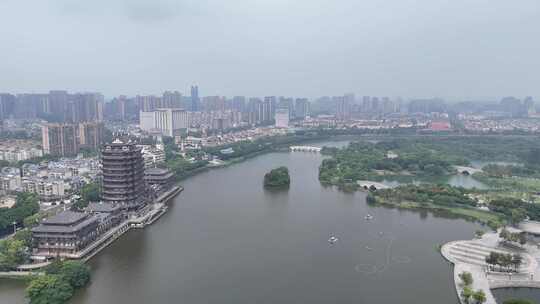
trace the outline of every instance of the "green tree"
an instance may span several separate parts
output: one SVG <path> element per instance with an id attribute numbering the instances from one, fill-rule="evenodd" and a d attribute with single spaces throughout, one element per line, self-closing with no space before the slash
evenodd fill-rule
<path id="1" fill-rule="evenodd" d="M 473 278 L 471 273 L 469 272 L 463 272 L 459 274 L 459 278 L 460 278 L 464 286 L 468 286 L 472 285 L 473 281 Z"/>
<path id="2" fill-rule="evenodd" d="M 35 194 L 25 192 L 17 195 L 16 201 L 15 205 L 11 208 L 0 208 L 0 230 L 4 230 L 11 227 L 14 221 L 19 224 L 23 221 L 23 219 L 36 213 L 39 211 L 39 207 L 37 195 Z"/>
<path id="3" fill-rule="evenodd" d="M 31 230 L 27 229 L 24 229 L 17 231 L 13 238 L 15 240 L 22 241 L 24 245 L 24 246 L 29 248 L 32 247 L 32 234 Z"/>
<path id="4" fill-rule="evenodd" d="M 48 265 L 44 268 L 45 273 L 51 275 L 60 275 L 63 264 L 63 260 L 62 262 L 59 258 L 56 258 Z"/>
<path id="5" fill-rule="evenodd" d="M 77 201 L 72 205 L 71 209 L 75 211 L 79 211 L 87 207 L 90 201 L 91 202 L 99 201 L 100 189 L 98 184 L 93 182 L 91 183 L 85 184 L 81 189 L 80 194 L 81 192 L 81 199 Z"/>
<path id="6" fill-rule="evenodd" d="M 27 217 L 23 219 L 23 224 L 25 228 L 32 228 L 38 225 L 40 222 L 45 216 L 44 214 L 37 213 L 35 214 Z"/>
<path id="7" fill-rule="evenodd" d="M 12 239 L 0 240 L 0 271 L 8 271 L 13 270 L 19 265 L 25 262 L 28 256 L 28 252 L 26 247 L 24 241 Z"/>
<path id="8" fill-rule="evenodd" d="M 474 292 L 472 296 L 473 299 L 478 303 L 484 303 L 486 300 L 486 296 L 484 291 L 483 290 L 479 290 L 475 292 Z"/>
<path id="9" fill-rule="evenodd" d="M 67 261 L 63 263 L 63 264 L 60 270 L 60 274 L 73 288 L 77 289 L 85 286 L 90 280 L 90 271 L 89 267 L 81 262 L 77 261 Z"/>
<path id="10" fill-rule="evenodd" d="M 519 242 L 521 245 L 525 245 L 527 242 L 527 236 L 526 232 L 521 232 L 520 234 L 519 232 L 518 238 Z"/>
<path id="11" fill-rule="evenodd" d="M 99 196 L 100 192 L 99 185 L 96 183 L 88 183 L 83 186 L 81 190 L 81 197 L 83 201 L 90 202 L 99 201 Z"/>
<path id="12" fill-rule="evenodd" d="M 472 289 L 468 286 L 465 286 L 461 292 L 461 296 L 463 300 L 467 303 L 469 303 L 470 298 L 472 297 L 474 293 Z"/>
<path id="13" fill-rule="evenodd" d="M 290 179 L 289 172 L 287 167 L 280 167 L 270 171 L 270 172 L 265 174 L 264 179 L 264 186 L 267 187 L 286 187 L 290 185 Z"/>
<path id="14" fill-rule="evenodd" d="M 481 238 L 485 233 L 485 231 L 481 230 L 476 230 L 475 232 L 475 236 L 479 238 Z"/>
<path id="15" fill-rule="evenodd" d="M 516 272 L 517 272 L 520 265 L 522 264 L 523 260 L 522 256 L 519 254 L 514 254 L 512 257 L 511 263 L 512 263 Z"/>
<path id="16" fill-rule="evenodd" d="M 521 222 L 527 217 L 527 213 L 526 210 L 519 208 L 517 209 L 513 209 L 509 212 L 511 212 L 511 216 L 510 217 L 511 223 L 516 225 Z"/>
<path id="17" fill-rule="evenodd" d="M 31 304 L 63 304 L 72 297 L 74 290 L 67 281 L 56 275 L 41 275 L 32 279 L 26 290 L 27 297 L 29 298 Z"/>

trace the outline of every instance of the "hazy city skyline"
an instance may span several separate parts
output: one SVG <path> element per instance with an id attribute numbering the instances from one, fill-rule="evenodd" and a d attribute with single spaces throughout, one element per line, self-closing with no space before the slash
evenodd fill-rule
<path id="1" fill-rule="evenodd" d="M 507 95 L 540 97 L 539 60 L 540 43 L 536 38 L 540 32 L 540 20 L 536 1 L 528 0 L 515 3 L 504 1 L 432 1 L 394 0 L 385 2 L 344 0 L 340 1 L 309 0 L 287 1 L 281 0 L 185 1 L 106 1 L 78 2 L 66 0 L 31 2 L 8 0 L 0 3 L 0 10 L 7 13 L 0 22 L 0 78 L 0 92 L 46 92 L 51 89 L 63 89 L 71 91 L 99 91 L 110 97 L 117 95 L 158 94 L 166 90 L 178 90 L 188 96 L 190 84 L 199 84 L 202 95 L 241 95 L 254 96 L 277 95 L 315 97 L 353 92 L 359 95 L 418 97 L 436 96 L 451 99 L 496 99 Z"/>

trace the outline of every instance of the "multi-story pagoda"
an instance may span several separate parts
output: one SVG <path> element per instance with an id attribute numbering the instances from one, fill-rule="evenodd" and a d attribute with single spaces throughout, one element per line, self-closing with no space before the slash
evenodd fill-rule
<path id="1" fill-rule="evenodd" d="M 124 143 L 117 138 L 113 143 L 104 145 L 101 151 L 102 175 L 102 190 L 101 199 L 107 203 L 114 203 L 119 205 L 125 210 L 135 210 L 139 209 L 145 205 L 147 201 L 147 193 L 144 178 L 144 161 L 141 153 L 141 149 L 131 142 Z"/>

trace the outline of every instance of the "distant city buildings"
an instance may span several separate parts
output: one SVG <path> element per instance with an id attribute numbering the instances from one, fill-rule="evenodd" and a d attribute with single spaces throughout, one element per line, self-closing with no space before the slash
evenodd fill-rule
<path id="1" fill-rule="evenodd" d="M 342 121 L 350 119 L 351 115 L 351 105 L 354 101 L 354 95 L 347 95 L 343 96 L 333 96 L 332 101 L 335 105 L 335 113 L 336 119 Z"/>
<path id="2" fill-rule="evenodd" d="M 63 123 L 47 123 L 42 125 L 42 143 L 44 154 L 48 154 L 58 156 L 73 156 L 80 152 L 80 148 L 88 148 L 92 150 L 97 151 L 103 142 L 104 132 L 104 124 L 100 122 L 84 122 L 79 124 Z"/>
<path id="3" fill-rule="evenodd" d="M 277 108 L 275 114 L 275 126 L 278 128 L 288 128 L 289 126 L 289 110 L 286 108 Z"/>
<path id="4" fill-rule="evenodd" d="M 180 133 L 190 127 L 190 116 L 188 112 L 182 109 L 172 108 L 160 108 L 147 112 L 141 111 L 140 116 L 140 128 L 145 131 L 150 132 L 157 132 L 162 135 L 171 136 L 177 136 L 182 134 Z"/>
<path id="5" fill-rule="evenodd" d="M 200 103 L 198 86 L 192 86 L 191 89 L 191 106 L 190 110 L 194 112 L 200 111 Z"/>
<path id="6" fill-rule="evenodd" d="M 47 154 L 61 156 L 75 156 L 79 151 L 79 146 L 78 133 L 79 135 L 78 125 L 74 124 L 51 123 L 42 125 L 42 140 L 44 153 Z"/>
<path id="7" fill-rule="evenodd" d="M 294 118 L 303 120 L 304 119 L 308 116 L 309 116 L 309 102 L 307 98 L 297 98 L 295 102 L 294 111 Z"/>
<path id="8" fill-rule="evenodd" d="M 11 162 L 16 162 L 43 156 L 43 149 L 39 145 L 37 141 L 31 140 L 17 140 L 8 139 L 0 141 L 0 160 Z"/>

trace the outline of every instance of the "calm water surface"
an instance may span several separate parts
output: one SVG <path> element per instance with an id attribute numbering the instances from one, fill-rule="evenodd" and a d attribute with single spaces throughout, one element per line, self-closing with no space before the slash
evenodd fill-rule
<path id="1" fill-rule="evenodd" d="M 522 288 L 507 288 L 503 289 L 497 289 L 492 291 L 495 297 L 499 303 L 503 303 L 503 301 L 510 299 L 526 299 L 531 301 L 534 303 L 540 303 L 540 289 Z"/>
<path id="2" fill-rule="evenodd" d="M 155 304 L 181 303 L 192 304 L 227 303 L 241 304 L 266 303 L 397 303 L 410 304 L 425 303 L 456 304 L 457 300 L 452 281 L 452 268 L 435 249 L 436 245 L 452 240 L 470 238 L 479 226 L 462 220 L 439 218 L 429 214 L 366 206 L 364 193 L 345 193 L 321 186 L 317 178 L 318 167 L 322 159 L 320 155 L 307 153 L 274 153 L 261 156 L 233 166 L 202 173 L 184 182 L 185 190 L 174 200 L 168 213 L 158 222 L 144 230 L 130 232 L 91 261 L 93 280 L 89 287 L 77 293 L 70 304 L 106 303 Z M 262 186 L 263 174 L 280 165 L 289 166 L 292 182 L 289 191 L 265 191 Z M 0 281 L 0 303 L 25 303 L 21 283 Z M 340 240 L 332 246 L 326 241 L 334 233 Z M 371 213 L 375 218 L 369 222 L 363 218 Z"/>

